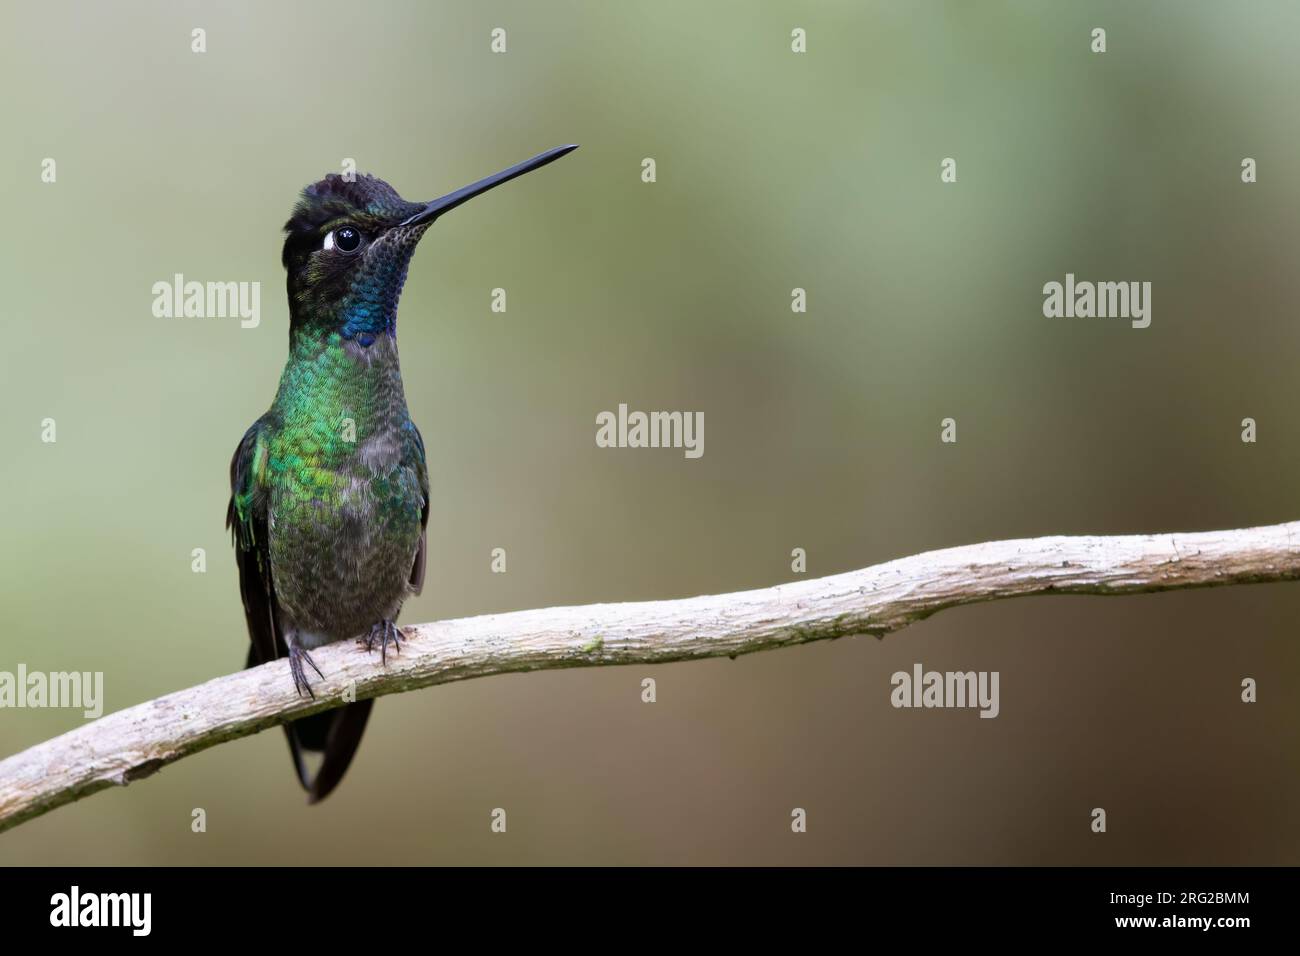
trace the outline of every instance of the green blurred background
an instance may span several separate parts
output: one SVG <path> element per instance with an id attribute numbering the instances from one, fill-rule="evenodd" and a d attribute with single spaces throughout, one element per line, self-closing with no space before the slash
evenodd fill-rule
<path id="1" fill-rule="evenodd" d="M 274 394 L 288 339 L 279 231 L 300 188 L 352 158 L 411 198 L 430 198 L 559 143 L 582 143 L 577 154 L 448 215 L 421 243 L 402 302 L 400 337 L 409 404 L 428 442 L 433 487 L 428 585 L 404 622 L 559 604 L 680 597 L 791 581 L 790 549 L 806 548 L 812 577 L 949 545 L 1018 536 L 1204 529 L 1279 522 L 1300 514 L 1300 394 L 1295 369 L 1300 128 L 1295 121 L 1300 7 L 1291 2 L 887 2 L 73 3 L 7 0 L 0 44 L 3 313 L 0 394 L 0 670 L 102 670 L 113 711 L 239 668 L 247 642 L 223 517 L 230 452 Z M 382 699 L 344 786 L 320 807 L 304 807 L 278 730 L 214 748 L 126 789 L 104 792 L 0 836 L 2 863 L 1300 863 L 1300 660 L 1295 631 L 1300 589 L 1289 584 L 1119 598 L 1036 598 L 950 611 L 881 642 L 865 636 L 727 661 L 510 675 Z M 919 661 L 928 668 L 1000 670 L 1002 715 L 891 709 L 889 674 Z M 705 412 L 705 455 L 596 448 L 594 415 L 618 406 Z M 1153 324 L 1043 318 L 1041 286 L 1064 277 L 1153 282 Z M 262 321 L 153 318 L 150 286 L 179 272 L 190 279 L 262 282 Z M 76 711 L 0 710 L 0 755 L 80 725 Z M 1260 703 L 1239 703 L 1242 677 L 1259 680 Z M 1089 52 L 1091 27 L 1107 28 L 1109 53 Z M 1259 160 L 1259 183 L 1240 183 L 1243 156 Z M 943 417 L 958 419 L 958 444 L 939 443 Z M 508 54 L 489 52 L 491 28 L 508 30 Z M 490 573 L 491 548 L 508 550 L 508 574 Z M 1094 806 L 1108 809 L 1109 833 L 1089 832 Z M 957 158 L 958 183 L 940 184 L 939 162 Z M 508 313 L 489 311 L 491 288 L 507 288 Z M 790 313 L 794 286 L 808 289 L 808 314 Z M 1244 416 L 1259 421 L 1258 444 L 1239 441 Z M 508 834 L 489 832 L 494 806 L 508 810 Z M 808 809 L 808 833 L 790 833 L 794 806 Z M 657 159 L 658 183 L 640 182 L 641 158 Z M 658 703 L 640 702 L 644 676 L 658 679 Z M 807 29 L 808 53 L 789 51 L 792 28 Z M 207 30 L 207 53 L 190 53 L 191 28 Z M 57 445 L 39 441 L 44 417 L 57 419 Z M 40 182 L 42 158 L 57 159 L 57 184 Z M 194 547 L 207 548 L 208 573 L 190 572 Z M 192 808 L 207 810 L 208 832 L 190 832 Z"/>

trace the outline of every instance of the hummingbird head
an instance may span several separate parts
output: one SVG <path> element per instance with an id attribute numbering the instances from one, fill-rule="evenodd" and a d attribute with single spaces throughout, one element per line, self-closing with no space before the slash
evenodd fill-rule
<path id="1" fill-rule="evenodd" d="M 304 189 L 286 226 L 282 261 L 286 269 L 291 318 L 291 337 L 306 328 L 338 333 L 366 348 L 382 335 L 395 335 L 397 304 L 416 243 L 439 216 L 485 191 L 550 163 L 578 147 L 571 145 L 554 149 L 430 202 L 411 202 L 403 199 L 387 182 L 369 175 L 344 176 L 334 173 Z"/>

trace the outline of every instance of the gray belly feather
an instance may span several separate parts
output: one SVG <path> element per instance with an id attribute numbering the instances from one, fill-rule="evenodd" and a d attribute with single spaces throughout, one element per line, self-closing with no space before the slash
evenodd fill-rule
<path id="1" fill-rule="evenodd" d="M 283 630 L 296 632 L 300 641 L 308 647 L 364 635 L 379 621 L 394 619 L 411 591 L 409 580 L 421 532 L 422 493 L 417 469 L 402 461 L 402 435 L 386 431 L 359 445 L 347 468 L 339 472 L 341 491 L 335 498 L 288 504 L 272 492 L 270 504 L 270 547 L 273 583 L 281 610 Z M 276 521 L 278 505 L 293 507 L 292 520 Z"/>

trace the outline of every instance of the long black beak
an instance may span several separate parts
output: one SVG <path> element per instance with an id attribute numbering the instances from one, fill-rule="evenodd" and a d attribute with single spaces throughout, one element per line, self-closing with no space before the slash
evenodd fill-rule
<path id="1" fill-rule="evenodd" d="M 457 190 L 431 202 L 422 210 L 399 224 L 403 226 L 431 223 L 444 213 L 485 192 L 513 179 L 551 163 L 578 148 L 577 143 L 554 148 L 516 165 Z"/>

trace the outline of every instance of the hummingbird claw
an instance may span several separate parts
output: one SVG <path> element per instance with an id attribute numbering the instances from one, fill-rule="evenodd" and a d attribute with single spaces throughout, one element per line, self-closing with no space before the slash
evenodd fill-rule
<path id="1" fill-rule="evenodd" d="M 311 658 L 307 651 L 295 642 L 290 642 L 289 653 L 291 672 L 296 690 L 299 696 L 308 696 L 315 700 L 314 694 L 307 679 L 303 666 L 304 660 L 323 680 L 323 674 Z"/>
<path id="2" fill-rule="evenodd" d="M 383 620 L 373 625 L 369 633 L 364 639 L 367 652 L 371 652 L 376 641 L 380 641 L 381 651 L 381 661 L 386 667 L 386 649 L 390 640 L 394 643 L 398 654 L 401 650 L 400 631 L 392 620 Z"/>

